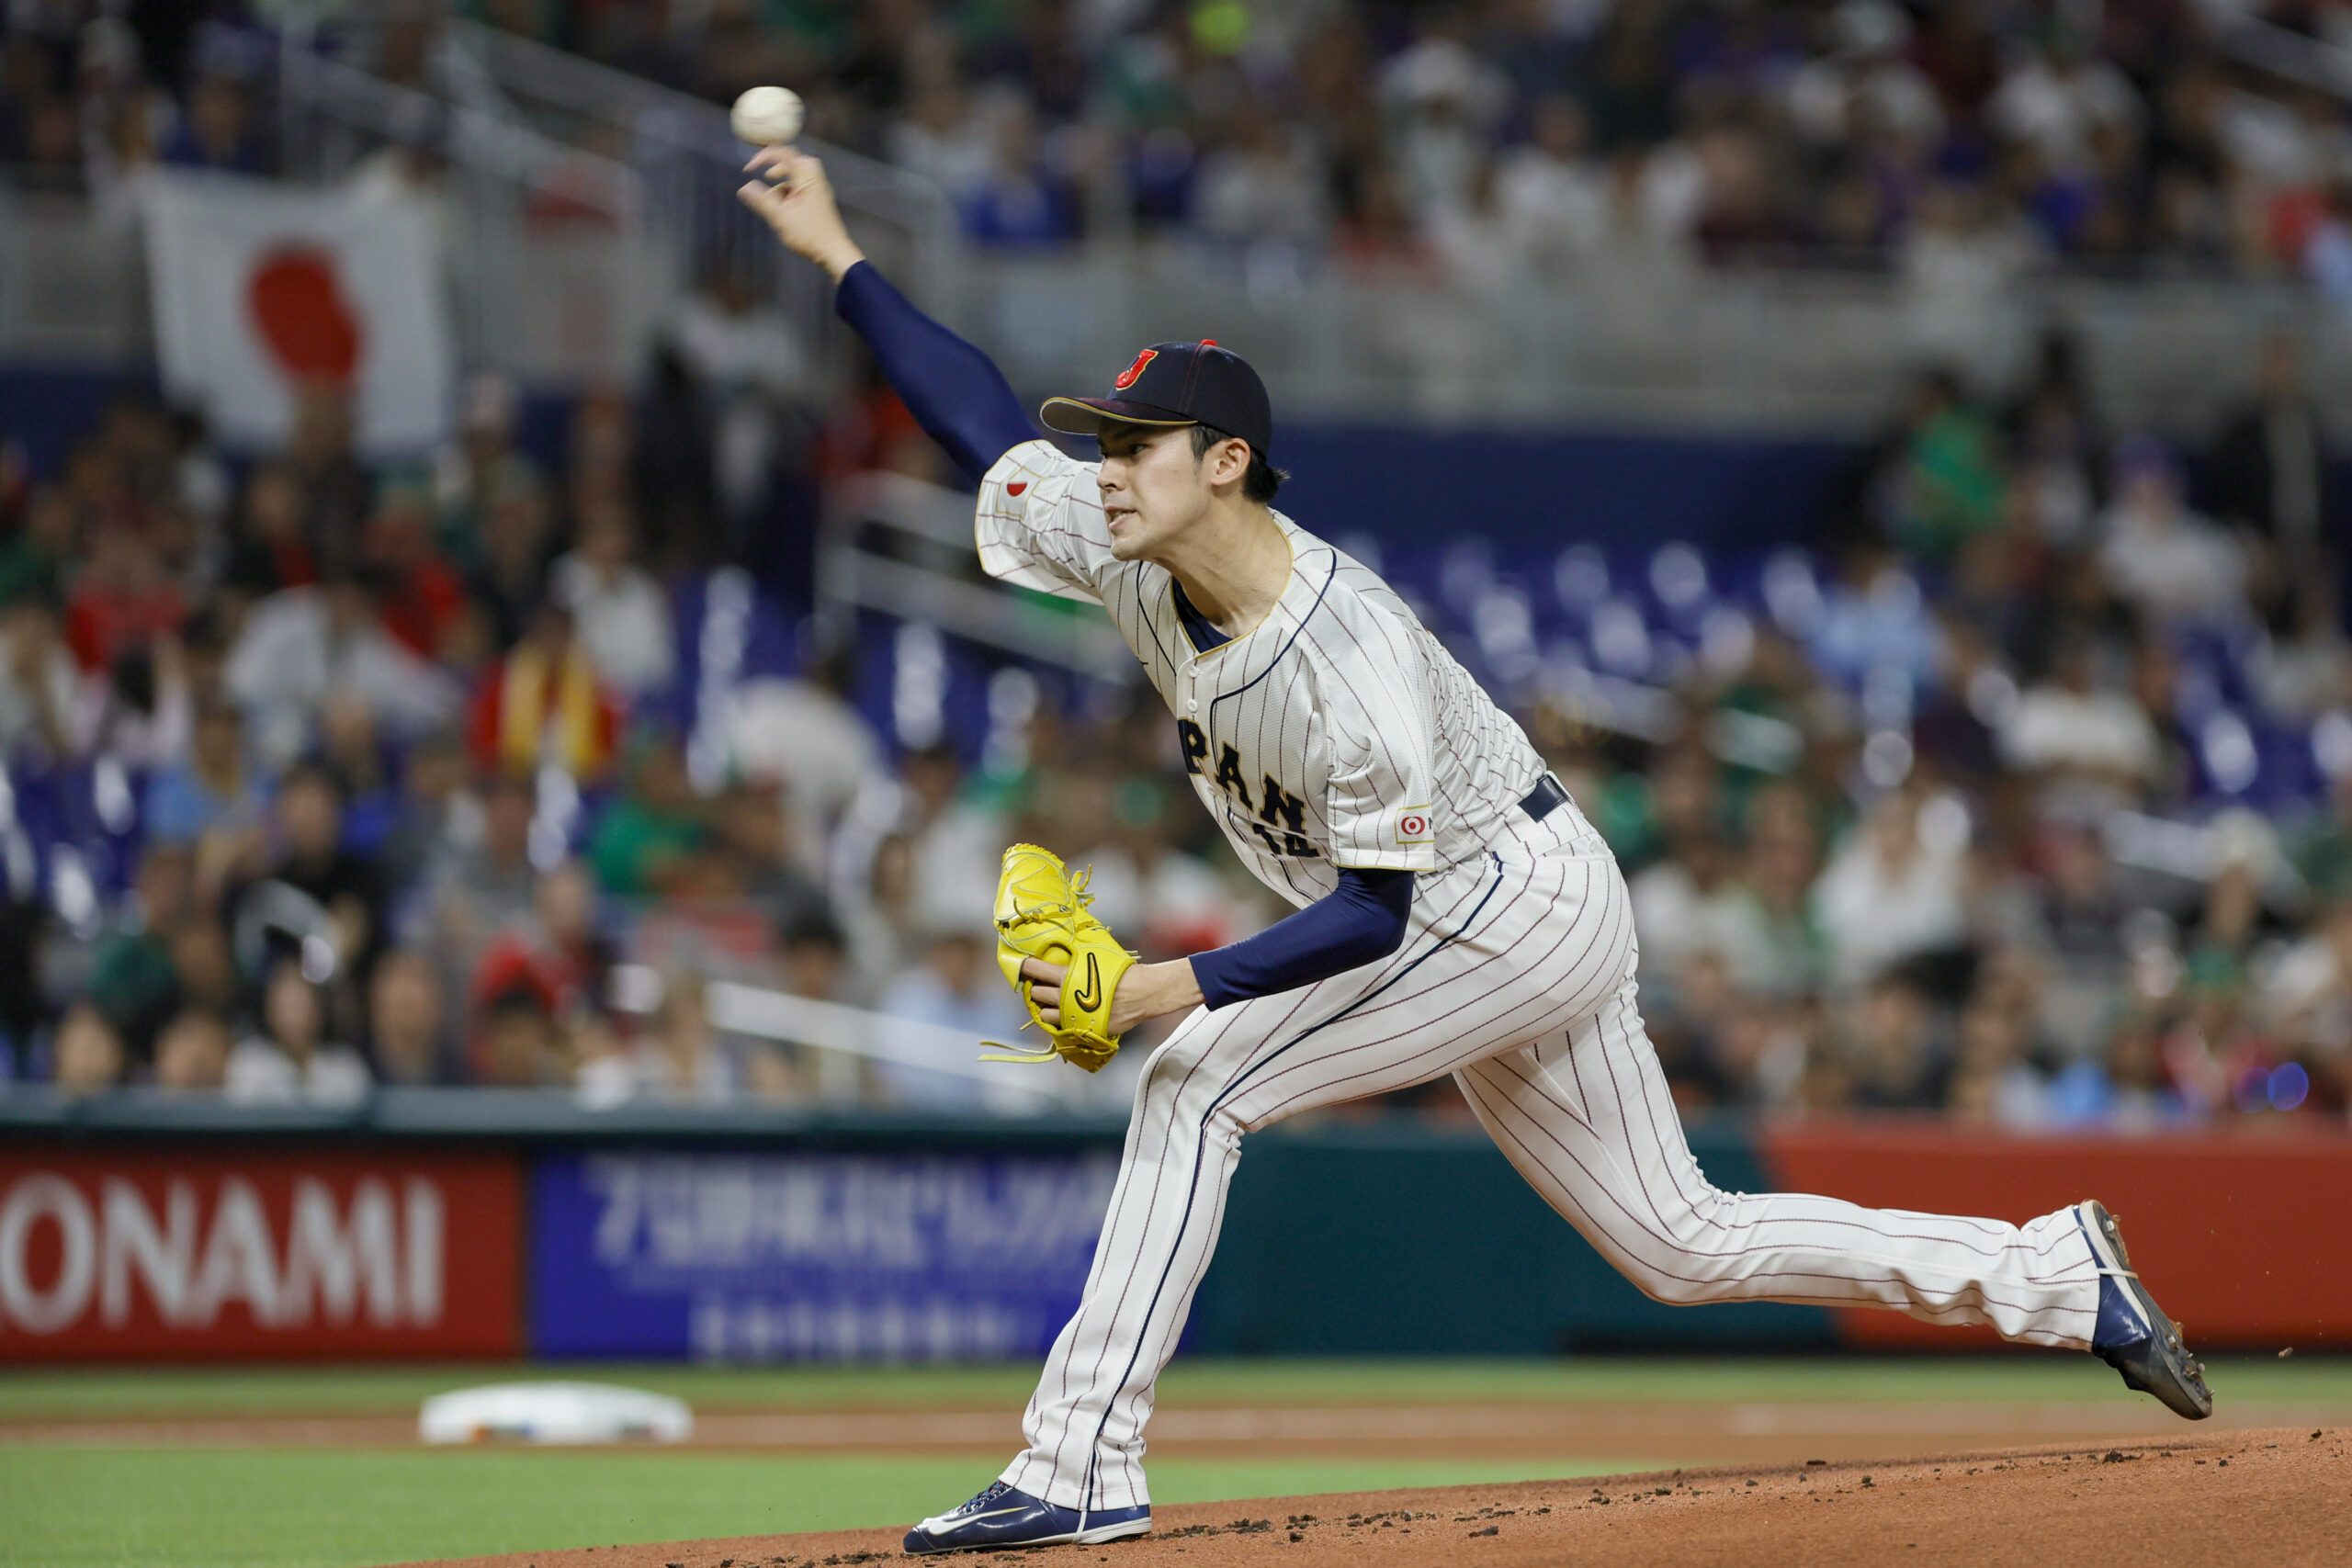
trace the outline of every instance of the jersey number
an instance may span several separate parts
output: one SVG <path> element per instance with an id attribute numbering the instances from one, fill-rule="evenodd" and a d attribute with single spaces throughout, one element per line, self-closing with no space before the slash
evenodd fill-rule
<path id="1" fill-rule="evenodd" d="M 1261 840 L 1272 856 L 1294 858 L 1318 858 L 1318 851 L 1304 835 L 1304 799 L 1284 790 L 1270 773 L 1262 778 L 1261 798 L 1254 803 L 1242 775 L 1238 751 L 1229 742 L 1220 747 L 1214 775 L 1214 784 L 1245 812 L 1254 812 L 1256 819 L 1243 824 Z M 1203 775 L 1208 761 L 1209 740 L 1200 727 L 1189 719 L 1180 719 L 1176 725 L 1188 774 Z"/>

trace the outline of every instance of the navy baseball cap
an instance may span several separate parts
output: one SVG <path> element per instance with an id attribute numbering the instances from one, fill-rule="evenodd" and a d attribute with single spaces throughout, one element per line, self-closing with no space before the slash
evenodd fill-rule
<path id="1" fill-rule="evenodd" d="M 1104 398 L 1052 398 L 1041 406 L 1039 417 L 1047 427 L 1073 434 L 1096 435 L 1106 423 L 1154 426 L 1206 425 L 1248 442 L 1256 457 L 1269 457 L 1272 430 L 1271 401 L 1261 378 L 1244 359 L 1209 339 L 1195 343 L 1161 343 L 1144 349 L 1114 381 L 1112 395 Z"/>

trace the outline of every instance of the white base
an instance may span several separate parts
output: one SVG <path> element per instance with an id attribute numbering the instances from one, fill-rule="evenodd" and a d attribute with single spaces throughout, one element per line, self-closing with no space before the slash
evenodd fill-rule
<path id="1" fill-rule="evenodd" d="M 489 1385 L 436 1395 L 424 1401 L 419 1419 L 419 1437 L 429 1445 L 509 1441 L 542 1444 L 604 1444 L 628 1441 L 678 1442 L 691 1437 L 694 1420 L 687 1405 L 674 1398 L 619 1386 L 582 1382 L 542 1382 Z"/>

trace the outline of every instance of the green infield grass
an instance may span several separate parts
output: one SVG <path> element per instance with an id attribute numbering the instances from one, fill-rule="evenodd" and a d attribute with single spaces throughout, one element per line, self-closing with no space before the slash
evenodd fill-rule
<path id="1" fill-rule="evenodd" d="M 1586 1360 L 1178 1360 L 1159 1382 L 1160 1404 L 1202 1406 L 1679 1401 L 1706 1402 L 2133 1401 L 2112 1372 L 2088 1357 L 2022 1352 L 1935 1358 L 1600 1359 Z M 673 1394 L 704 1410 L 813 1410 L 1020 1407 L 1033 1388 L 1035 1368 L 743 1368 L 618 1363 L 500 1364 L 429 1366 L 22 1369 L 0 1371 L 0 1422 L 60 1419 L 410 1414 L 429 1394 L 472 1384 L 529 1377 L 586 1378 Z M 2215 1385 L 2231 1398 L 2352 1404 L 2352 1358 L 2211 1358 Z"/>
<path id="2" fill-rule="evenodd" d="M 536 1376 L 584 1377 L 673 1393 L 703 1411 L 1019 1407 L 1035 1375 L 1028 1368 L 851 1370 L 507 1364 L 399 1368 L 43 1369 L 0 1371 L 0 1568 L 336 1568 L 521 1550 L 903 1524 L 956 1503 L 989 1480 L 1001 1454 L 762 1454 L 719 1451 L 132 1447 L 99 1429 L 62 1443 L 56 1435 L 5 1428 L 55 1422 L 285 1416 L 412 1416 L 425 1395 L 474 1383 Z M 1556 1402 L 2128 1402 L 2139 1399 L 2088 1357 L 2015 1355 L 1928 1359 L 1319 1362 L 1179 1361 L 1161 1382 L 1161 1404 L 1198 1407 Z M 1683 1456 L 1631 1453 L 1608 1459 L 1357 1459 L 1307 1453 L 1275 1460 L 1160 1458 L 1151 1467 L 1156 1497 L 1182 1502 L 1621 1472 L 1684 1463 Z M 2211 1378 L 2222 1398 L 2277 1405 L 2282 1418 L 2343 1422 L 2352 1411 L 2352 1359 L 2220 1359 Z"/>
<path id="3" fill-rule="evenodd" d="M 515 1551 L 905 1524 L 957 1504 L 994 1477 L 995 1457 L 746 1456 L 684 1452 L 316 1451 L 0 1449 L 0 1561 L 14 1568 L 340 1568 Z M 1389 1461 L 1157 1461 L 1151 1469 L 1155 1498 L 1168 1503 L 1620 1472 L 1655 1467 L 1632 1457 L 1622 1462 Z"/>

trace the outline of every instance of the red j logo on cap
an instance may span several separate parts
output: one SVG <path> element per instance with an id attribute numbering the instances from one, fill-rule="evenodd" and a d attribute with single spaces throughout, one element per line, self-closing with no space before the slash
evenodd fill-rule
<path id="1" fill-rule="evenodd" d="M 1156 356 L 1158 350 L 1147 347 L 1139 353 L 1133 364 L 1114 380 L 1114 389 L 1124 391 L 1132 386 L 1150 361 Z"/>

